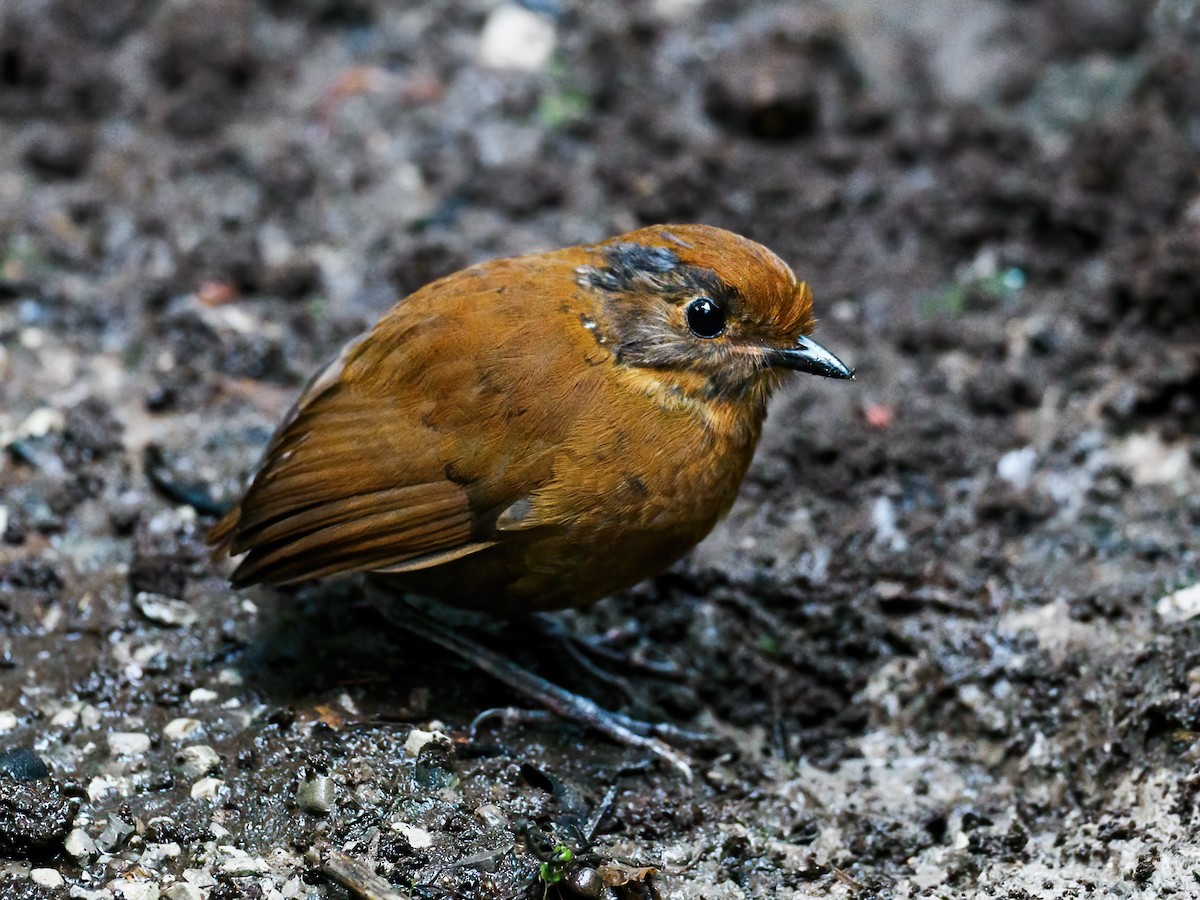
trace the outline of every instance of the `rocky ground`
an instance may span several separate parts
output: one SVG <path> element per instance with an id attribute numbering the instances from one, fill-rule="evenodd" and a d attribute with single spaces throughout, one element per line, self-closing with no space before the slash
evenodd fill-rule
<path id="1" fill-rule="evenodd" d="M 255 0 L 0 0 L 0 783 L 0 886 L 12 898 L 341 898 L 349 860 L 411 897 L 1200 897 L 1200 8 L 1193 0 L 911 0 L 570 2 Z M 469 736 L 474 714 L 518 699 L 465 665 L 385 625 L 352 582 L 233 592 L 201 543 L 214 509 L 235 493 L 309 370 L 406 292 L 474 260 L 589 241 L 657 221 L 705 221 L 768 243 L 815 287 L 822 340 L 858 369 L 857 384 L 802 382 L 778 403 L 735 513 L 699 548 L 664 576 L 560 621 L 611 648 L 676 670 L 671 678 L 631 673 L 627 710 L 717 732 L 723 743 L 694 755 L 694 780 L 566 724 L 490 724 Z M 526 622 L 475 626 L 480 637 L 585 694 L 617 700 Z"/>

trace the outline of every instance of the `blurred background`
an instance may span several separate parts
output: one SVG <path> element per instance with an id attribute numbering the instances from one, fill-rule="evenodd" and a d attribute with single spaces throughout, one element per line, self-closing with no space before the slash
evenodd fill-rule
<path id="1" fill-rule="evenodd" d="M 416 896 L 540 896 L 539 856 L 521 829 L 530 820 L 594 867 L 616 859 L 660 868 L 667 897 L 1059 895 L 1121 884 L 1124 897 L 1187 889 L 1200 858 L 1194 803 L 1200 724 L 1200 8 L 1194 0 L 829 0 L 825 2 L 386 0 L 0 0 L 0 712 L 0 752 L 32 752 L 50 772 L 0 765 L 7 806 L 37 809 L 33 826 L 0 810 L 10 896 L 191 896 L 342 897 L 301 855 L 314 842 L 348 846 Z M 855 385 L 804 382 L 778 401 L 739 506 L 703 546 L 661 579 L 563 619 L 569 628 L 681 672 L 675 680 L 637 679 L 628 707 L 724 733 L 735 749 L 702 761 L 692 785 L 567 726 L 499 729 L 482 745 L 463 736 L 474 712 L 516 700 L 455 662 L 380 627 L 346 584 L 233 594 L 200 545 L 213 508 L 239 488 L 276 421 L 313 368 L 405 294 L 472 261 L 602 239 L 646 223 L 694 221 L 730 228 L 774 248 L 814 288 L 821 340 L 859 371 Z M 406 757 L 407 734 L 433 722 L 453 737 L 452 751 Z M 548 655 L 538 638 L 510 625 L 497 637 L 535 665 Z M 645 892 L 644 879 L 608 874 L 605 891 Z M 547 666 L 595 697 L 615 692 Z M 598 815 L 590 840 L 576 825 Z"/>

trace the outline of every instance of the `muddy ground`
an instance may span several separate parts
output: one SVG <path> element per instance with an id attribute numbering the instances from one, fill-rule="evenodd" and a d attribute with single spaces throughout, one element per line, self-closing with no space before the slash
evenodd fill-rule
<path id="1" fill-rule="evenodd" d="M 312 851 L 343 850 L 415 898 L 571 896 L 599 872 L 629 897 L 1180 897 L 1200 896 L 1200 70 L 1200 9 L 1193 0 L 1023 0 L 532 2 L 543 42 L 481 39 L 514 13 L 489 1 L 255 0 L 0 0 L 0 843 L 5 898 L 344 898 Z M 227 502 L 310 369 L 407 291 L 474 260 L 594 240 L 654 221 L 702 221 L 742 232 L 775 248 L 815 287 L 822 340 L 859 370 L 856 384 L 799 382 L 777 404 L 736 510 L 704 544 L 664 576 L 560 621 L 613 649 L 677 669 L 674 679 L 626 671 L 630 696 L 595 681 L 527 622 L 477 626 L 476 634 L 557 680 L 634 712 L 716 732 L 723 743 L 694 753 L 694 781 L 570 725 L 494 723 L 467 737 L 475 713 L 520 699 L 459 662 L 384 624 L 353 582 L 232 592 L 202 546 L 207 501 Z M 574 858 L 539 869 L 558 845 Z"/>

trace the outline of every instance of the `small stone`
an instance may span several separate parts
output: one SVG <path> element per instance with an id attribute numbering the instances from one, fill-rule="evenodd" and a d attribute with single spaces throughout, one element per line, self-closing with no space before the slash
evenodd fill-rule
<path id="1" fill-rule="evenodd" d="M 1029 445 L 1019 449 L 1010 451 L 1001 456 L 997 464 L 997 473 L 999 477 L 1009 483 L 1017 490 L 1024 490 L 1030 483 L 1037 464 L 1037 450 Z"/>
<path id="2" fill-rule="evenodd" d="M 219 867 L 221 873 L 234 877 L 243 877 L 264 874 L 270 869 L 263 858 L 252 857 L 241 851 L 237 851 L 222 862 Z"/>
<path id="3" fill-rule="evenodd" d="M 169 627 L 188 627 L 198 622 L 198 612 L 188 604 L 180 600 L 161 594 L 142 591 L 135 595 L 134 604 L 140 613 L 149 621 Z"/>
<path id="4" fill-rule="evenodd" d="M 176 841 L 158 843 L 147 843 L 139 858 L 139 864 L 142 868 L 157 870 L 166 860 L 178 857 L 183 850 Z"/>
<path id="5" fill-rule="evenodd" d="M 335 786 L 332 778 L 327 775 L 316 773 L 308 776 L 302 780 L 297 790 L 296 799 L 298 807 L 304 811 L 320 815 L 328 814 L 332 810 L 335 798 Z"/>
<path id="6" fill-rule="evenodd" d="M 217 882 L 210 869 L 206 868 L 190 868 L 184 870 L 182 874 L 184 881 L 196 887 L 202 891 L 214 887 Z"/>
<path id="7" fill-rule="evenodd" d="M 91 730 L 97 728 L 101 723 L 103 716 L 99 708 L 91 704 L 85 704 L 80 711 L 80 716 L 79 721 L 80 727 L 86 730 Z"/>
<path id="8" fill-rule="evenodd" d="M 174 719 L 163 728 L 163 736 L 174 742 L 186 739 L 202 728 L 202 724 L 198 719 L 182 717 Z"/>
<path id="9" fill-rule="evenodd" d="M 75 828 L 70 831 L 64 841 L 64 850 L 80 867 L 84 867 L 89 861 L 99 854 L 99 850 L 95 842 L 86 831 L 81 828 Z"/>
<path id="10" fill-rule="evenodd" d="M 202 900 L 203 895 L 199 888 L 185 882 L 177 882 L 164 890 L 161 895 L 164 900 Z"/>
<path id="11" fill-rule="evenodd" d="M 525 71 L 537 71 L 548 61 L 555 49 L 556 34 L 554 25 L 545 18 L 515 3 L 505 3 L 495 8 L 488 17 L 480 37 L 479 54 L 483 64 L 494 69 Z"/>
<path id="12" fill-rule="evenodd" d="M 72 729 L 79 723 L 79 713 L 77 709 L 70 707 L 65 707 L 54 714 L 50 721 L 50 726 L 65 729 Z"/>
<path id="13" fill-rule="evenodd" d="M 215 797 L 224 786 L 224 782 L 220 779 L 209 777 L 205 777 L 195 782 L 191 787 L 190 796 L 194 799 L 211 799 Z"/>
<path id="14" fill-rule="evenodd" d="M 108 775 L 101 775 L 95 777 L 89 782 L 86 790 L 89 798 L 93 803 L 97 803 L 109 793 L 118 791 L 120 783 L 114 778 Z"/>
<path id="15" fill-rule="evenodd" d="M 160 900 L 160 891 L 158 885 L 154 882 L 139 880 L 116 879 L 108 883 L 108 887 L 117 897 L 122 897 L 126 900 Z"/>
<path id="16" fill-rule="evenodd" d="M 194 781 L 204 776 L 209 775 L 218 770 L 221 764 L 220 757 L 211 746 L 201 744 L 184 748 L 175 756 L 175 764 L 183 777 L 190 781 Z"/>
<path id="17" fill-rule="evenodd" d="M 107 736 L 110 755 L 116 757 L 131 757 L 145 754 L 151 748 L 151 739 L 148 734 L 140 733 L 113 732 Z"/>
<path id="18" fill-rule="evenodd" d="M 10 710 L 0 710 L 0 732 L 12 730 L 18 726 L 19 720 L 17 716 Z"/>
<path id="19" fill-rule="evenodd" d="M 402 822 L 392 822 L 390 827 L 404 835 L 413 850 L 429 848 L 433 843 L 432 835 L 427 830 Z"/>
<path id="20" fill-rule="evenodd" d="M 508 818 L 502 810 L 497 806 L 493 804 L 484 804 L 476 808 L 475 814 L 485 826 L 497 828 L 506 827 L 508 824 Z"/>
<path id="21" fill-rule="evenodd" d="M 111 854 L 126 842 L 135 832 L 135 826 L 111 814 L 108 818 L 108 823 L 95 842 L 100 849 Z"/>
<path id="22" fill-rule="evenodd" d="M 42 437 L 51 432 L 62 430 L 65 423 L 65 418 L 63 412 L 43 406 L 34 410 L 17 428 L 17 437 Z"/>
<path id="23" fill-rule="evenodd" d="M 432 742 L 442 743 L 446 748 L 451 746 L 450 738 L 441 731 L 426 731 L 419 729 L 413 729 L 406 740 L 405 745 L 406 754 L 416 757 L 426 745 Z"/>
<path id="24" fill-rule="evenodd" d="M 30 880 L 42 887 L 50 889 L 58 888 L 63 886 L 65 882 L 62 876 L 57 870 L 50 868 L 34 868 L 29 873 Z"/>
<path id="25" fill-rule="evenodd" d="M 1169 623 L 1182 623 L 1200 615 L 1200 582 L 1188 587 L 1182 588 L 1159 599 L 1155 604 L 1155 610 L 1159 617 Z"/>
<path id="26" fill-rule="evenodd" d="M 205 688 L 196 688 L 189 694 L 189 699 L 192 703 L 199 704 L 204 704 L 211 703 L 218 699 L 218 695 L 215 691 Z"/>

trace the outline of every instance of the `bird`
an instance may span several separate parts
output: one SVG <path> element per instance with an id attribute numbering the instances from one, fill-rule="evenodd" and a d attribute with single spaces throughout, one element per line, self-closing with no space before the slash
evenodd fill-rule
<path id="1" fill-rule="evenodd" d="M 238 557 L 232 585 L 287 584 L 365 572 L 401 590 L 452 605 L 509 617 L 585 605 L 661 573 L 707 535 L 733 504 L 762 432 L 770 398 L 793 371 L 850 380 L 854 372 L 814 338 L 813 292 L 780 257 L 757 242 L 702 223 L 648 226 L 593 244 L 482 262 L 433 281 L 396 303 L 368 332 L 350 341 L 310 379 L 270 440 L 243 493 L 206 537 L 217 556 Z"/>

